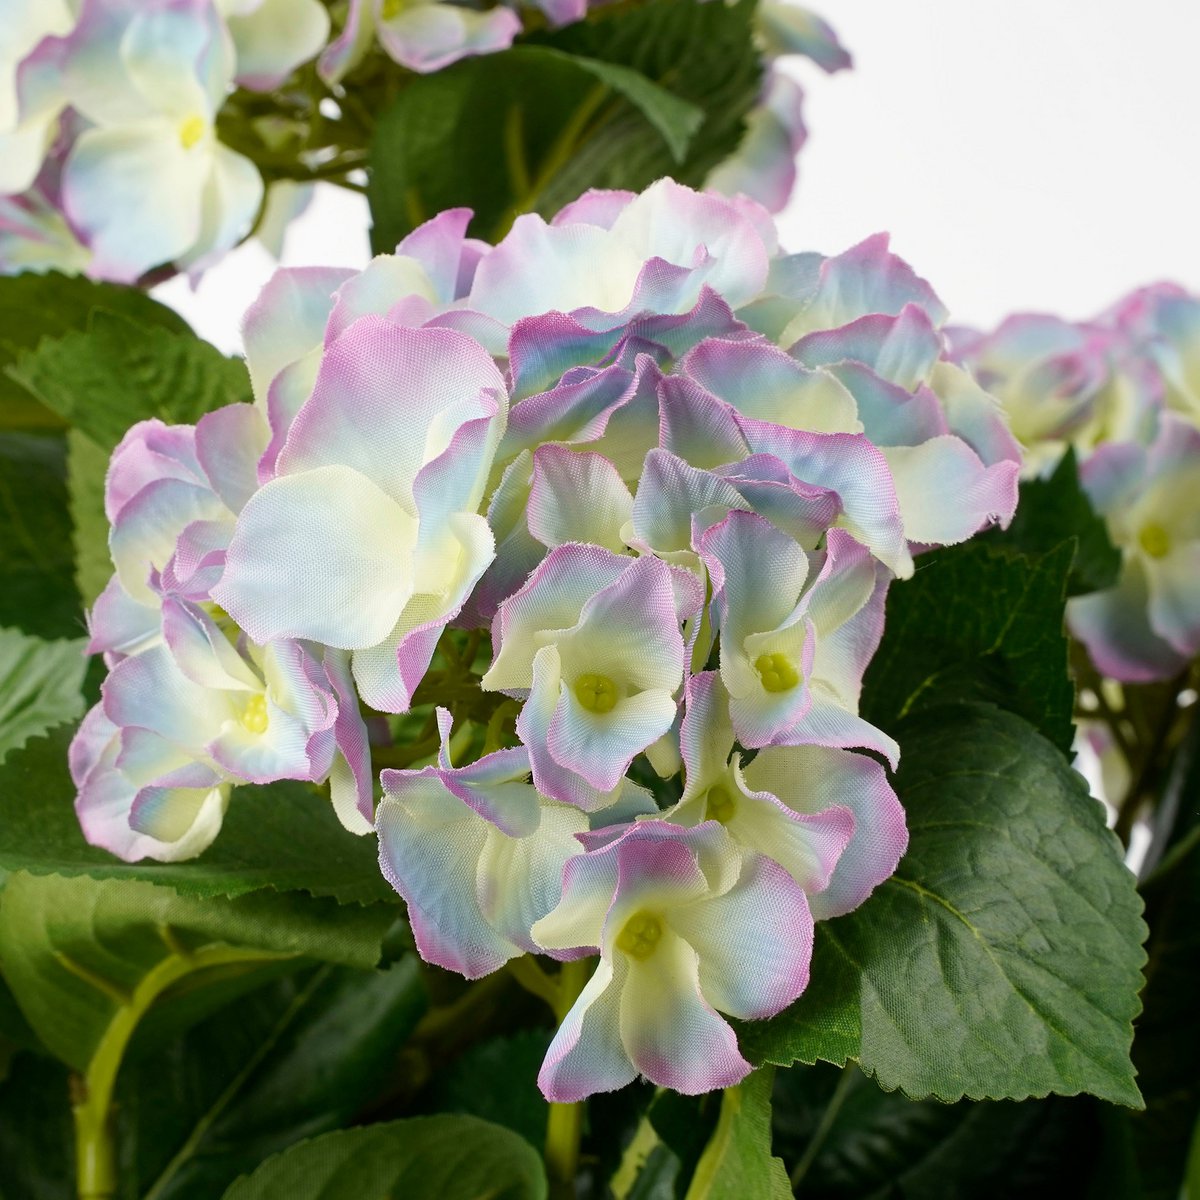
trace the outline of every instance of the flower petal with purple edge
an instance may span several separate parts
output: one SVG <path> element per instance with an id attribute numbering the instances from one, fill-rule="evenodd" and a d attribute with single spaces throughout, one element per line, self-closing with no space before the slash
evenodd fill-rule
<path id="1" fill-rule="evenodd" d="M 596 544 L 618 553 L 626 549 L 620 531 L 633 512 L 633 497 L 611 462 L 600 454 L 574 451 L 562 446 L 544 445 L 534 452 L 532 485 L 529 500 L 527 521 L 530 533 L 549 548 L 573 541 Z"/>
<path id="2" fill-rule="evenodd" d="M 847 913 L 862 903 L 873 890 L 893 873 L 908 845 L 905 813 L 881 766 L 867 757 L 844 750 L 809 745 L 767 747 L 743 770 L 749 787 L 773 794 L 796 813 L 817 814 L 836 806 L 853 814 L 853 836 L 837 860 L 829 885 L 807 898 L 815 920 L 821 920 Z"/>
<path id="3" fill-rule="evenodd" d="M 467 56 L 496 52 L 507 48 L 521 28 L 520 18 L 511 9 L 500 7 L 481 12 L 434 0 L 412 0 L 400 8 L 399 16 L 386 17 L 382 7 L 377 7 L 377 35 L 383 48 L 394 61 L 419 73 L 435 72 Z"/>

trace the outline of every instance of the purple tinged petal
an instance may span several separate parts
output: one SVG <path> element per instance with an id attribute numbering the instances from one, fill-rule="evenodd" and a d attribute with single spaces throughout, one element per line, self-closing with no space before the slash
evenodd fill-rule
<path id="1" fill-rule="evenodd" d="M 110 534 L 110 551 L 121 584 L 132 599 L 147 605 L 158 603 L 150 582 L 151 571 L 161 571 L 175 551 L 177 538 L 192 521 L 227 521 L 233 515 L 210 489 L 176 479 L 158 479 L 144 487 L 122 507 Z"/>
<path id="2" fill-rule="evenodd" d="M 162 634 L 158 604 L 146 605 L 132 599 L 121 585 L 119 578 L 114 575 L 96 601 L 88 616 L 89 640 L 86 649 L 88 654 L 103 653 L 123 656 L 134 654 L 145 648 Z"/>
<path id="3" fill-rule="evenodd" d="M 745 771 L 747 785 L 773 794 L 797 813 L 817 815 L 837 806 L 853 814 L 853 836 L 837 862 L 829 886 L 808 898 L 814 919 L 821 920 L 847 913 L 861 904 L 874 889 L 894 872 L 909 842 L 904 811 L 881 766 L 863 755 L 815 746 L 784 746 L 763 748 Z"/>
<path id="4" fill-rule="evenodd" d="M 417 0 L 403 8 L 398 16 L 390 19 L 382 16 L 382 10 L 377 8 L 377 36 L 388 55 L 399 64 L 419 73 L 430 73 L 441 69 L 465 57 L 496 52 L 508 48 L 521 28 L 520 18 L 510 9 L 502 7 L 480 12 L 433 0 Z"/>
<path id="5" fill-rule="evenodd" d="M 262 681 L 245 661 L 208 614 L 195 605 L 169 597 L 164 600 L 162 610 L 163 637 L 179 670 L 194 683 L 204 688 L 258 693 L 262 687 Z"/>
<path id="6" fill-rule="evenodd" d="M 214 492 L 234 514 L 239 513 L 258 486 L 257 463 L 267 445 L 269 430 L 260 412 L 250 404 L 233 404 L 206 414 L 198 422 L 195 432 L 196 455 Z"/>
<path id="7" fill-rule="evenodd" d="M 926 380 L 942 351 L 942 340 L 928 313 L 917 304 L 906 303 L 897 315 L 875 313 L 864 316 L 836 328 L 811 332 L 791 346 L 788 353 L 808 366 L 826 366 L 849 360 L 868 366 L 881 377 L 910 391 Z"/>
<path id="8" fill-rule="evenodd" d="M 113 452 L 105 480 L 105 511 L 110 523 L 115 523 L 125 505 L 149 484 L 164 479 L 173 479 L 196 484 L 204 484 L 205 476 L 197 455 L 195 427 L 184 425 L 166 425 L 155 418 L 137 423 L 128 430 Z"/>
<path id="9" fill-rule="evenodd" d="M 753 1067 L 739 1054 L 735 1033 L 706 1000 L 701 987 L 699 956 L 683 937 L 667 930 L 653 953 L 644 961 L 631 961 L 621 994 L 620 1021 L 621 1040 L 636 1068 L 654 1083 L 689 1096 L 732 1086 L 749 1074 Z"/>
<path id="10" fill-rule="evenodd" d="M 527 522 L 529 533 L 550 548 L 570 542 L 592 543 L 619 553 L 626 548 L 620 532 L 632 513 L 633 497 L 612 463 L 601 454 L 574 451 L 559 445 L 543 445 L 534 453 L 532 485 L 529 498 Z"/>
<path id="11" fill-rule="evenodd" d="M 911 541 L 928 545 L 953 545 L 966 540 L 984 526 L 995 523 L 1007 528 L 1016 509 L 1020 462 L 1006 460 L 987 467 L 964 441 L 952 435 L 942 435 L 915 446 L 883 447 L 882 451 L 891 469 L 906 537 Z"/>
<path id="12" fill-rule="evenodd" d="M 638 1070 L 631 1062 L 621 1037 L 620 1020 L 622 997 L 629 970 L 627 960 L 623 957 L 614 963 L 602 960 L 560 1026 L 549 1048 L 538 1077 L 539 1088 L 548 1101 L 560 1103 L 572 1103 L 597 1093 L 617 1090 L 637 1078 Z"/>
<path id="13" fill-rule="evenodd" d="M 740 1019 L 763 1019 L 774 1015 L 796 1000 L 808 984 L 813 938 L 813 918 L 809 910 L 809 898 L 782 866 L 762 854 L 749 855 L 738 881 L 728 892 L 671 914 L 672 926 L 697 954 L 699 990 L 706 1001 L 720 1011 Z"/>
<path id="14" fill-rule="evenodd" d="M 712 468 L 739 461 L 749 453 L 748 448 L 732 407 L 720 401 L 707 390 L 686 377 L 671 374 L 663 378 L 659 386 L 660 446 L 696 468 Z"/>
<path id="15" fill-rule="evenodd" d="M 564 206 L 551 220 L 551 224 L 557 226 L 575 223 L 594 225 L 606 230 L 611 228 L 617 217 L 635 198 L 637 193 L 625 190 L 591 188 L 577 199 Z"/>
<path id="16" fill-rule="evenodd" d="M 679 370 L 745 416 L 808 431 L 830 433 L 861 431 L 853 398 L 832 374 L 805 366 L 775 346 L 762 341 L 707 339 L 689 352 Z M 812 365 L 821 366 L 825 363 L 818 359 Z"/>
<path id="17" fill-rule="evenodd" d="M 377 316 L 366 316 L 357 321 L 326 349 L 312 395 L 296 417 L 277 463 L 278 474 L 285 475 L 326 466 L 352 467 L 403 506 L 411 502 L 412 482 L 420 468 L 443 452 L 462 422 L 495 413 L 497 397 L 505 396 L 504 383 L 493 361 L 477 343 L 452 330 L 400 328 Z"/>

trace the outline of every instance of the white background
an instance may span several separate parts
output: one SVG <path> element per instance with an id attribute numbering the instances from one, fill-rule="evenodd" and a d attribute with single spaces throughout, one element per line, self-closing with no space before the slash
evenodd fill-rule
<path id="1" fill-rule="evenodd" d="M 787 248 L 835 252 L 878 230 L 891 230 L 894 247 L 934 284 L 958 322 L 987 326 L 1014 310 L 1053 311 L 1076 320 L 1102 309 L 1131 287 L 1167 277 L 1200 292 L 1200 1 L 1186 0 L 808 0 L 835 27 L 855 59 L 854 69 L 828 78 L 806 62 L 795 71 L 808 92 L 809 142 L 801 157 L 799 190 L 779 223 Z M 237 320 L 271 270 L 271 260 L 252 243 L 211 271 L 195 294 L 179 279 L 157 292 L 227 350 L 237 348 Z M 367 258 L 366 212 L 360 196 L 331 191 L 292 228 L 284 261 L 361 265 Z"/>

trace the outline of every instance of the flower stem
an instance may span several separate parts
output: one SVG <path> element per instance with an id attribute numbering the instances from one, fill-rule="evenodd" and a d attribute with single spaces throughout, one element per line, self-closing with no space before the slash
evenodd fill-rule
<path id="1" fill-rule="evenodd" d="M 551 1196 L 556 1200 L 568 1200 L 575 1195 L 575 1177 L 577 1172 L 583 1124 L 584 1106 L 582 1101 L 571 1103 L 550 1103 L 545 1148 L 545 1157 L 551 1184 Z M 581 992 L 590 974 L 591 959 L 580 959 L 564 963 L 558 979 L 558 993 L 554 1007 L 557 1023 L 561 1024 Z"/>
<path id="2" fill-rule="evenodd" d="M 809 1142 L 802 1157 L 791 1172 L 790 1179 L 794 1191 L 798 1191 L 801 1184 L 817 1157 L 831 1131 L 842 1106 L 859 1080 L 859 1072 L 853 1064 L 848 1063 L 843 1069 L 837 1085 L 828 1102 L 820 1121 Z"/>

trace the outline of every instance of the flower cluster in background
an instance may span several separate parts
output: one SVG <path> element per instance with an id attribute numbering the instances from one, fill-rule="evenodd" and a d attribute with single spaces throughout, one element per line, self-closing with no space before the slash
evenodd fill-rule
<path id="1" fill-rule="evenodd" d="M 877 236 L 836 257 L 782 254 L 764 209 L 662 180 L 643 193 L 590 192 L 548 221 L 526 214 L 496 247 L 465 237 L 469 211 L 445 211 L 361 271 L 281 269 L 246 316 L 245 345 L 256 401 L 211 412 L 195 428 L 147 422 L 133 428 L 113 457 L 106 488 L 115 576 L 91 614 L 92 643 L 113 669 L 73 748 L 78 813 L 89 840 L 129 859 L 191 857 L 216 837 L 232 786 L 283 777 L 330 782 L 334 808 L 352 832 L 378 831 L 382 871 L 406 900 L 417 945 L 427 959 L 475 978 L 531 951 L 569 959 L 599 954 L 599 965 L 553 1042 L 540 1077 L 547 1096 L 566 1101 L 644 1076 L 686 1093 L 730 1085 L 750 1070 L 723 1015 L 758 1019 L 782 1010 L 806 987 L 814 920 L 850 911 L 893 871 L 907 843 L 904 815 L 883 768 L 900 754 L 894 739 L 858 716 L 860 682 L 882 634 L 884 595 L 925 547 L 958 543 L 1014 513 L 1020 453 L 994 400 L 946 356 L 937 295 Z M 384 792 L 374 807 L 370 740 Z"/>
<path id="2" fill-rule="evenodd" d="M 295 91 L 296 68 L 312 64 L 299 90 L 309 89 L 314 120 L 320 103 L 337 104 L 343 77 L 377 50 L 412 73 L 438 70 L 464 57 L 506 49 L 523 25 L 514 7 L 382 0 L 352 0 L 334 26 L 326 6 L 314 0 L 18 0 L 0 35 L 0 273 L 55 269 L 133 283 L 156 271 L 200 272 L 257 228 L 278 233 L 308 194 L 287 176 L 274 180 L 272 166 L 227 145 L 224 108 L 236 88 L 266 98 L 286 85 Z M 764 93 L 736 153 L 713 170 L 708 184 L 727 193 L 745 192 L 778 212 L 795 182 L 795 157 L 805 139 L 799 86 L 769 65 Z M 760 50 L 770 64 L 779 55 L 805 54 L 830 71 L 850 61 L 828 26 L 802 8 L 766 2 L 758 12 Z M 288 142 L 288 170 L 341 182 L 366 163 L 360 152 L 347 155 L 341 172 L 338 147 L 308 146 L 304 165 Z M 256 134 L 243 148 L 259 150 L 298 134 L 290 117 L 251 106 L 242 116 Z M 556 26 L 580 20 L 588 13 L 586 0 L 543 0 L 532 24 Z"/>
<path id="3" fill-rule="evenodd" d="M 1051 316 L 1023 314 L 1010 317 L 989 335 L 954 330 L 952 339 L 961 358 L 1002 403 L 1025 450 L 1027 474 L 1048 474 L 1070 446 L 1077 453 L 1081 483 L 1122 557 L 1119 579 L 1112 588 L 1073 598 L 1067 608 L 1069 625 L 1103 675 L 1133 683 L 1174 678 L 1200 651 L 1200 375 L 1200 300 L 1174 285 L 1159 284 L 1136 291 L 1093 320 L 1074 324 Z"/>

